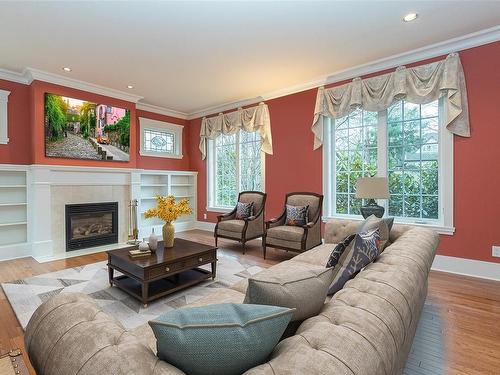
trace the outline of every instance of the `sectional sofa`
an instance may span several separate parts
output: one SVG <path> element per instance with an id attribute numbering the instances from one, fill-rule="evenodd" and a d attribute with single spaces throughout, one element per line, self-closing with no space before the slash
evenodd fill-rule
<path id="1" fill-rule="evenodd" d="M 281 341 L 275 348 L 267 362 L 247 371 L 247 375 L 316 374 L 386 375 L 402 374 L 426 297 L 428 275 L 439 240 L 435 232 L 422 228 L 395 225 L 391 232 L 391 243 L 375 262 L 366 267 L 340 291 L 326 301 L 320 313 L 304 321 L 293 335 Z M 133 374 L 137 375 L 184 374 L 179 369 L 155 357 L 155 337 L 147 324 L 127 332 L 115 319 L 103 312 L 91 298 L 82 294 L 60 294 L 41 305 L 30 320 L 25 333 L 25 344 L 32 363 L 39 375 Z M 356 231 L 359 222 L 332 219 L 325 226 L 325 243 L 263 271 L 275 274 L 324 267 L 335 244 Z M 192 305 L 231 302 L 241 303 L 245 297 L 246 280 L 230 288 L 221 289 Z"/>

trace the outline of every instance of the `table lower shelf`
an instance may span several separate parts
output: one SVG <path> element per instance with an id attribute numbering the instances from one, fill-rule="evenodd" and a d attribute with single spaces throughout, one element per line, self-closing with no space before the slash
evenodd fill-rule
<path id="1" fill-rule="evenodd" d="M 152 301 L 201 282 L 212 277 L 212 272 L 198 268 L 185 271 L 172 276 L 157 280 L 147 283 L 147 295 L 143 296 L 143 286 L 144 282 L 125 275 L 118 276 L 112 279 L 112 283 L 120 289 L 139 300 L 145 304 Z"/>

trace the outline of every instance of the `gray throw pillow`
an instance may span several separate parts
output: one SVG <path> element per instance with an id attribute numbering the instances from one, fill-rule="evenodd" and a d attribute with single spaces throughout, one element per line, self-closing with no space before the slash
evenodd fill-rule
<path id="1" fill-rule="evenodd" d="M 286 204 L 286 216 L 285 225 L 294 226 L 305 226 L 308 222 L 308 211 L 309 205 L 303 206 L 293 206 Z"/>
<path id="2" fill-rule="evenodd" d="M 266 274 L 248 279 L 248 286 L 245 298 L 244 303 L 270 305 L 292 308 L 296 309 L 291 321 L 303 320 L 313 316 L 317 315 L 323 306 L 333 277 L 333 268 L 325 270 L 324 268 L 316 268 L 318 269 L 305 270 L 298 273 L 292 273 L 280 275 L 272 275 Z"/>
<path id="3" fill-rule="evenodd" d="M 249 203 L 237 202 L 235 217 L 235 219 L 239 219 L 240 220 L 248 218 L 253 215 L 253 207 L 254 203 L 252 202 Z"/>
<path id="4" fill-rule="evenodd" d="M 331 295 L 342 289 L 345 283 L 356 275 L 361 269 L 369 264 L 378 257 L 378 243 L 380 239 L 379 230 L 378 228 L 372 231 L 363 233 L 358 233 L 352 238 L 347 246 L 342 249 L 342 254 L 338 257 L 338 261 L 333 269 L 333 273 L 334 277 L 327 294 Z M 337 246 L 333 251 L 339 251 Z"/>
<path id="5" fill-rule="evenodd" d="M 394 218 L 379 218 L 374 215 L 371 215 L 361 223 L 356 233 L 361 233 L 371 231 L 375 229 L 379 229 L 380 241 L 378 246 L 379 254 L 382 253 L 385 248 L 389 244 L 390 232 L 393 225 Z"/>
<path id="6" fill-rule="evenodd" d="M 243 304 L 218 304 L 199 307 L 185 308 L 168 312 L 149 322 L 157 341 L 157 354 L 159 358 L 177 367 L 186 373 L 192 375 L 217 374 L 224 375 L 241 374 L 249 369 L 265 362 L 282 335 L 290 321 L 293 311 L 284 307 Z"/>

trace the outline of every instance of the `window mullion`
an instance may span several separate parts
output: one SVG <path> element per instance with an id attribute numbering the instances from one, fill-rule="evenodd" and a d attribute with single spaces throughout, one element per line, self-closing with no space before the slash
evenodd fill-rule
<path id="1" fill-rule="evenodd" d="M 377 176 L 382 177 L 388 177 L 388 142 L 387 137 L 388 133 L 387 124 L 387 109 L 382 111 L 378 112 L 378 118 L 377 141 Z M 383 206 L 388 213 L 388 200 L 379 200 L 378 204 Z"/>
<path id="2" fill-rule="evenodd" d="M 241 148 L 240 139 L 240 134 L 241 130 L 236 133 L 235 137 L 236 155 L 236 182 L 237 186 L 236 187 L 236 191 L 239 193 L 241 190 L 241 179 L 240 168 L 241 164 L 240 155 L 240 146 Z"/>

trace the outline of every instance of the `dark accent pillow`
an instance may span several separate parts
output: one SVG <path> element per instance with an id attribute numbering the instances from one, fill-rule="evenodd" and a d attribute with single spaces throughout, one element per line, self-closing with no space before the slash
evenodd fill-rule
<path id="1" fill-rule="evenodd" d="M 253 202 L 248 203 L 238 202 L 237 203 L 236 210 L 235 219 L 245 219 L 253 215 Z"/>
<path id="2" fill-rule="evenodd" d="M 379 228 L 372 231 L 355 234 L 353 238 L 343 252 L 334 268 L 334 277 L 329 289 L 328 294 L 330 295 L 334 294 L 343 288 L 345 283 L 355 276 L 361 269 L 375 260 L 379 254 L 378 249 L 378 243 L 380 240 Z"/>
<path id="3" fill-rule="evenodd" d="M 298 206 L 286 205 L 286 216 L 285 225 L 294 226 L 303 226 L 307 224 L 308 220 L 308 211 L 309 205 L 303 206 Z"/>
<path id="4" fill-rule="evenodd" d="M 341 242 L 335 247 L 330 256 L 326 266 L 327 268 L 334 267 L 337 265 L 340 258 L 345 250 L 349 245 L 355 237 L 355 234 L 353 234 L 348 236 Z"/>

